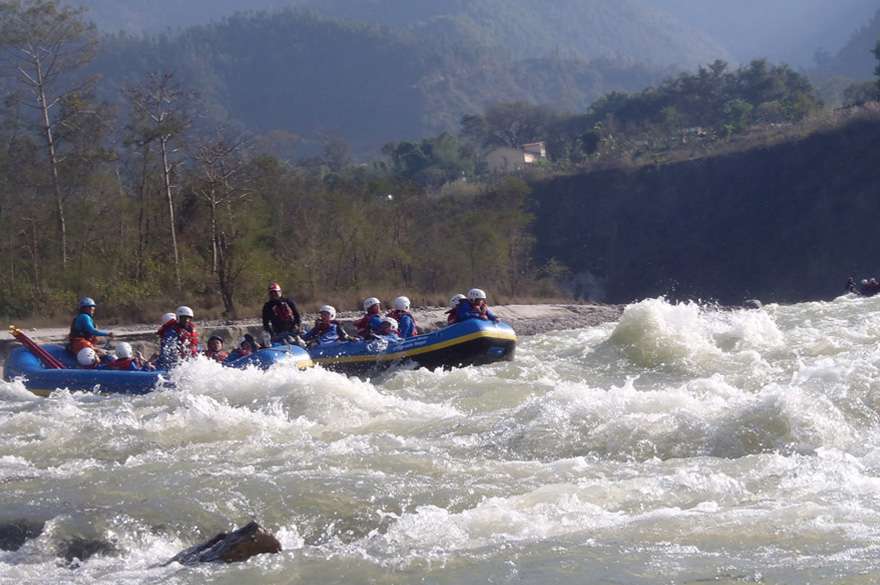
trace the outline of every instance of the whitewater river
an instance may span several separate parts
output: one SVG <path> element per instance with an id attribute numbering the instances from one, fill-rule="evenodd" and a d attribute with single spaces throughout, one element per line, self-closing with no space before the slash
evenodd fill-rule
<path id="1" fill-rule="evenodd" d="M 45 523 L 42 533 L 14 552 L 0 551 L 0 583 L 303 583 L 509 583 L 874 584 L 880 576 L 880 298 L 841 300 L 731 312 L 650 300 L 629 307 L 618 324 L 520 339 L 516 362 L 447 372 L 401 371 L 369 383 L 316 369 L 305 373 L 283 366 L 268 372 L 228 370 L 201 360 L 176 373 L 178 389 L 131 399 L 59 392 L 46 399 L 34 398 L 19 384 L 0 383 L 0 524 L 22 519 Z M 180 550 L 254 518 L 280 539 L 285 551 L 235 565 L 159 566 Z M 61 557 L 77 539 L 99 541 L 104 552 L 79 563 Z"/>

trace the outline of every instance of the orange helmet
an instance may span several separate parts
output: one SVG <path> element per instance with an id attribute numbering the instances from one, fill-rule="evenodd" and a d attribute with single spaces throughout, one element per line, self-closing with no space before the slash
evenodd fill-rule
<path id="1" fill-rule="evenodd" d="M 271 292 L 277 292 L 281 293 L 282 291 L 280 284 L 276 282 L 272 282 L 269 284 L 268 291 Z"/>

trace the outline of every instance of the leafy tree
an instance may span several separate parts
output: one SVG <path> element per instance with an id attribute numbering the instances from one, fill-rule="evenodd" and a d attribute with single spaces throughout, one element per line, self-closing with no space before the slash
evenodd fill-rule
<path id="1" fill-rule="evenodd" d="M 170 246 L 174 263 L 176 287 L 178 291 L 182 291 L 180 261 L 175 214 L 174 192 L 178 189 L 174 182 L 176 168 L 179 163 L 175 158 L 174 142 L 180 140 L 191 124 L 191 116 L 189 112 L 194 96 L 179 85 L 170 71 L 149 73 L 139 85 L 129 86 L 125 91 L 135 116 L 130 125 L 130 131 L 134 136 L 133 140 L 143 148 L 145 160 L 149 153 L 149 145 L 158 144 L 161 173 L 169 217 L 170 235 Z"/>
<path id="2" fill-rule="evenodd" d="M 82 117 L 95 114 L 87 98 L 96 79 L 74 75 L 93 59 L 97 40 L 94 28 L 83 19 L 83 10 L 62 6 L 55 0 L 13 0 L 0 3 L 0 45 L 5 73 L 13 78 L 20 93 L 13 94 L 12 100 L 33 110 L 36 115 L 32 120 L 44 143 L 54 199 L 61 265 L 65 269 L 68 259 L 68 238 L 65 205 L 68 194 L 65 189 L 61 170 L 63 159 L 59 138 L 63 128 L 79 124 Z"/>
<path id="3" fill-rule="evenodd" d="M 875 56 L 878 61 L 878 63 L 875 69 L 875 73 L 878 77 L 878 90 L 880 90 L 880 41 L 879 39 L 873 51 Z"/>

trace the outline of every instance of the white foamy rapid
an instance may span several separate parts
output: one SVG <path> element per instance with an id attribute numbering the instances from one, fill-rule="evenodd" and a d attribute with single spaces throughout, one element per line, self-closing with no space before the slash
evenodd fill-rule
<path id="1" fill-rule="evenodd" d="M 174 373 L 177 389 L 139 397 L 108 397 L 58 391 L 47 399 L 33 397 L 18 383 L 0 383 L 0 537 L 16 521 L 42 530 L 16 551 L 0 551 L 0 583 L 676 583 L 876 583 L 880 574 L 880 299 L 842 298 L 829 302 L 731 312 L 655 299 L 628 307 L 618 324 L 521 339 L 516 362 L 447 372 L 399 371 L 373 383 L 284 365 L 267 372 L 229 370 L 201 360 Z M 186 568 L 162 563 L 184 548 L 254 518 L 280 538 L 285 552 L 241 564 Z M 98 553 L 84 560 L 69 560 L 89 547 Z"/>

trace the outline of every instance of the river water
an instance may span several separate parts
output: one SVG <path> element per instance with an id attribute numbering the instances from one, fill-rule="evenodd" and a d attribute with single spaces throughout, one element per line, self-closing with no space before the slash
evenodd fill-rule
<path id="1" fill-rule="evenodd" d="M 520 339 L 516 362 L 444 372 L 400 371 L 370 383 L 324 371 L 279 367 L 267 372 L 230 370 L 199 360 L 175 373 L 178 390 L 131 398 L 57 392 L 47 399 L 33 397 L 18 383 L 0 383 L 0 524 L 21 519 L 45 523 L 42 533 L 16 551 L 0 551 L 0 583 L 380 583 L 645 583 L 817 583 L 864 584 L 880 582 L 880 299 L 844 299 L 734 312 L 652 299 L 628 307 L 619 323 Z M 254 518 L 280 539 L 285 551 L 239 564 L 189 568 L 160 565 L 180 550 Z M 82 562 L 62 559 L 65 547 L 78 538 L 104 543 L 103 552 Z"/>

